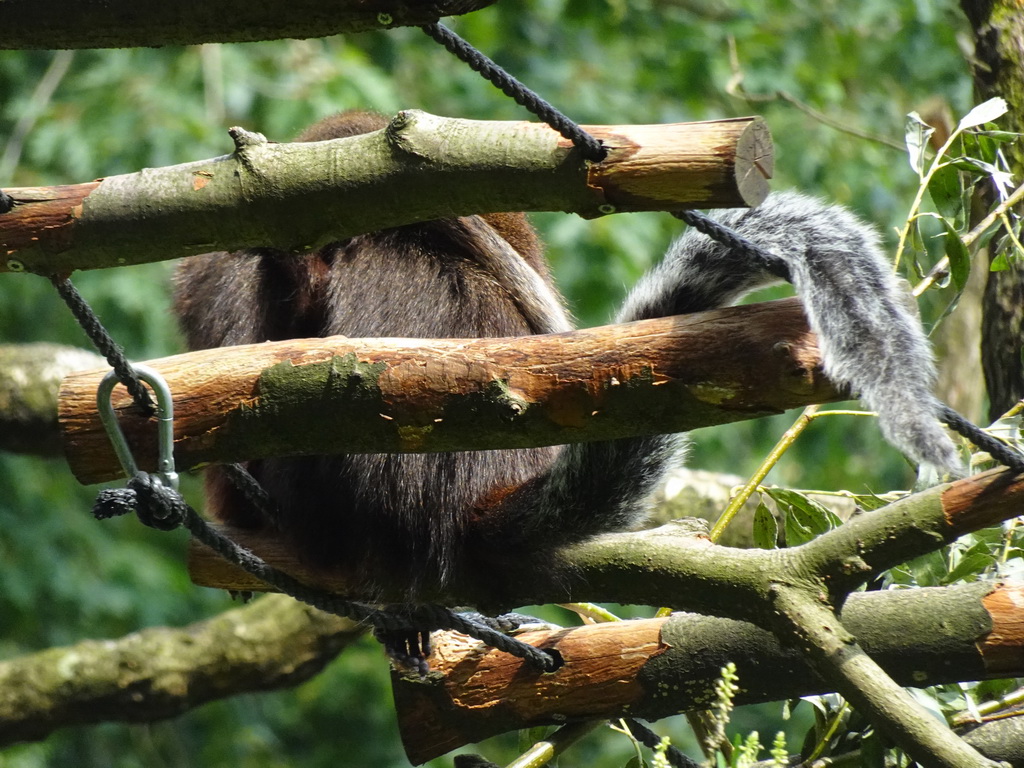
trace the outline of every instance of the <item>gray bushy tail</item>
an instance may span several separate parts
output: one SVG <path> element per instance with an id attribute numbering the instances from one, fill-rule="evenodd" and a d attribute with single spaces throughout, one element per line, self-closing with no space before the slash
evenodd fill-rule
<path id="1" fill-rule="evenodd" d="M 621 322 L 702 311 L 729 304 L 750 291 L 778 281 L 778 274 L 786 274 L 803 301 L 810 326 L 818 335 L 826 373 L 837 384 L 850 386 L 877 413 L 886 439 L 913 459 L 958 475 L 963 470 L 955 446 L 938 422 L 939 403 L 932 393 L 936 373 L 929 347 L 915 312 L 881 251 L 876 231 L 845 209 L 792 193 L 773 194 L 757 209 L 724 211 L 712 217 L 770 254 L 767 262 L 723 245 L 691 228 L 673 243 L 663 261 L 643 277 L 629 295 L 617 319 Z M 506 500 L 504 520 L 516 522 L 512 540 L 558 544 L 633 525 L 646 514 L 649 496 L 668 470 L 681 460 L 684 442 L 678 436 L 656 436 L 566 446 L 550 469 Z"/>
<path id="2" fill-rule="evenodd" d="M 847 386 L 879 414 L 881 430 L 888 441 L 916 461 L 959 475 L 963 468 L 954 445 L 938 421 L 940 404 L 933 394 L 936 373 L 930 349 L 908 293 L 900 285 L 882 251 L 876 231 L 846 209 L 793 193 L 773 194 L 758 209 L 725 211 L 714 219 L 748 239 L 781 263 L 802 300 L 811 327 L 818 335 L 826 373 L 836 383 Z M 690 229 L 672 245 L 664 261 L 643 279 L 627 301 L 623 319 L 659 316 L 667 310 L 678 312 L 705 310 L 711 302 L 736 299 L 742 294 L 773 281 L 773 275 L 741 255 Z"/>

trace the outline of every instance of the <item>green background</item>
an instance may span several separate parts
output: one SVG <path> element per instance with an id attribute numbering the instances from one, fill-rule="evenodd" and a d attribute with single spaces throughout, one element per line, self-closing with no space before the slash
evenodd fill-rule
<path id="1" fill-rule="evenodd" d="M 901 147 L 906 112 L 939 102 L 961 115 L 971 106 L 971 78 L 959 42 L 968 30 L 954 2 L 905 2 L 634 0 L 527 0 L 508 2 L 450 22 L 452 27 L 574 119 L 584 123 L 655 123 L 764 114 L 776 142 L 776 188 L 795 187 L 851 206 L 882 229 L 891 245 L 918 183 Z M 50 52 L 0 52 L 0 186 L 57 185 L 224 154 L 232 149 L 225 128 L 237 124 L 284 142 L 319 117 L 348 108 L 421 109 L 443 115 L 484 119 L 530 119 L 524 111 L 414 28 L 325 39 L 199 47 L 75 52 L 68 61 Z M 184 535 L 147 530 L 131 519 L 95 522 L 88 513 L 97 489 L 79 487 L 61 462 L 0 454 L 0 659 L 85 638 L 114 637 L 148 625 L 184 625 L 229 606 L 226 595 L 190 586 L 183 566 Z M 406 765 L 397 738 L 383 657 L 369 641 L 334 662 L 324 675 L 291 692 L 237 697 L 156 725 L 76 728 L 0 753 L 0 766 L 267 766 Z M 535 214 L 561 287 L 582 325 L 602 324 L 637 276 L 658 258 L 682 224 L 663 214 L 629 214 L 589 222 L 561 214 Z M 794 487 L 883 491 L 907 485 L 911 476 L 901 457 L 886 447 L 870 419 L 819 420 L 768 480 Z M 177 352 L 182 346 L 168 307 L 169 263 L 77 274 L 74 281 L 133 359 L 141 360 Z M 47 341 L 88 345 L 45 279 L 0 273 L 0 343 Z M 793 415 L 697 432 L 691 465 L 721 471 L 749 473 Z M 625 738 L 603 735 L 589 737 L 562 765 L 623 765 L 633 753 Z M 728 92 L 739 81 L 747 93 L 771 96 L 781 90 L 839 124 L 860 129 L 884 141 L 861 139 L 824 124 L 781 98 L 751 103 Z M 758 729 L 766 741 L 780 724 L 775 706 L 740 710 L 732 729 Z M 494 761 L 515 755 L 517 739 L 510 735 L 480 748 Z M 38 85 L 51 65 L 68 67 L 50 98 L 40 99 Z M 681 719 L 660 724 L 658 729 L 687 745 L 687 727 Z M 198 502 L 194 481 L 187 491 Z"/>

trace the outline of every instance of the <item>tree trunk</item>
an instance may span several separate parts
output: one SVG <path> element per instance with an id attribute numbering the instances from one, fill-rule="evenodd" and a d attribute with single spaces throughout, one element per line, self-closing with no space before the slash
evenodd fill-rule
<path id="1" fill-rule="evenodd" d="M 995 96 L 1004 97 L 1011 108 L 1002 129 L 1020 132 L 1024 130 L 1024 9 L 1014 0 L 961 0 L 961 5 L 971 24 L 974 34 L 973 74 L 979 102 Z M 1008 270 L 989 272 L 983 305 L 981 352 L 983 368 L 990 401 L 989 416 L 993 421 L 1024 396 L 1024 368 L 1021 357 L 1021 333 L 1024 326 L 1024 272 L 1019 259 L 1011 259 Z M 1024 148 L 1018 142 L 1005 148 L 1015 178 L 1020 179 L 1024 168 Z"/>

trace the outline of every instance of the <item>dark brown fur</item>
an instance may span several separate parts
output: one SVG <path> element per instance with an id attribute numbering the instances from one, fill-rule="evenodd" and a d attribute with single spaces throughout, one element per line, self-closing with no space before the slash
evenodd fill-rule
<path id="1" fill-rule="evenodd" d="M 310 254 L 290 254 L 271 249 L 209 254 L 185 259 L 176 274 L 175 307 L 191 349 L 340 334 L 355 337 L 488 337 L 515 336 L 546 331 L 525 315 L 518 300 L 481 265 L 476 253 L 487 246 L 478 236 L 488 228 L 508 242 L 549 286 L 550 280 L 539 240 L 523 214 L 499 214 L 427 222 L 354 237 Z M 250 462 L 249 467 L 282 509 L 281 532 L 305 559 L 317 565 L 345 568 L 365 587 L 392 577 L 409 586 L 447 579 L 457 570 L 470 516 L 479 515 L 488 498 L 520 485 L 552 461 L 553 449 L 413 455 L 355 455 L 278 459 Z M 248 527 L 265 525 L 218 470 L 207 470 L 208 512 L 221 521 Z M 386 120 L 375 113 L 354 112 L 328 118 L 300 134 L 299 141 L 315 141 L 345 137 L 386 127 Z"/>

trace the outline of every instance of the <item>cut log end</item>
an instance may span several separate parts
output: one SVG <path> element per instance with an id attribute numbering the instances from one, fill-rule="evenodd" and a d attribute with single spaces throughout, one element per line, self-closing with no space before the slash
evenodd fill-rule
<path id="1" fill-rule="evenodd" d="M 748 207 L 755 207 L 763 201 L 770 191 L 769 182 L 774 172 L 774 155 L 771 135 L 765 122 L 759 118 L 750 122 L 737 141 L 736 150 L 735 175 L 738 193 Z"/>
<path id="2" fill-rule="evenodd" d="M 743 117 L 723 120 L 661 125 L 606 126 L 583 126 L 609 149 L 608 158 L 590 168 L 588 184 L 601 193 L 606 204 L 599 212 L 624 211 L 751 207 L 757 205 L 767 196 L 774 165 L 772 141 L 767 125 L 761 117 Z"/>

